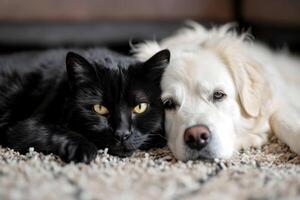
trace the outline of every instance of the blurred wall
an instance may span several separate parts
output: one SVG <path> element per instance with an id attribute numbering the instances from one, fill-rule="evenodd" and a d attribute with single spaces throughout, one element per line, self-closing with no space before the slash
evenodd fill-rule
<path id="1" fill-rule="evenodd" d="M 130 20 L 164 20 L 199 19 L 224 21 L 233 20 L 233 0 L 28 0 L 24 1 L 20 0 L 2 0 L 0 8 L 0 20 L 17 21 L 80 21 L 103 20 L 119 20 L 123 21 Z"/>
<path id="2" fill-rule="evenodd" d="M 40 49 L 57 47 L 76 46 L 85 47 L 89 46 L 106 45 L 120 51 L 127 52 L 129 48 L 128 41 L 140 41 L 150 39 L 159 39 L 169 35 L 182 26 L 184 21 L 190 19 L 198 21 L 205 25 L 209 25 L 235 21 L 239 23 L 241 30 L 252 28 L 252 32 L 257 38 L 266 42 L 276 48 L 287 46 L 296 51 L 300 51 L 300 0 L 25 0 L 0 0 L 0 53 L 33 49 Z"/>

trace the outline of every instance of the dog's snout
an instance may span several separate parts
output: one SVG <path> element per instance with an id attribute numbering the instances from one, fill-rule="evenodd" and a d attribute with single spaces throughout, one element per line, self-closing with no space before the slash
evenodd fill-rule
<path id="1" fill-rule="evenodd" d="M 202 125 L 197 125 L 186 129 L 184 135 L 184 141 L 186 144 L 188 146 L 193 149 L 201 150 L 203 148 L 208 144 L 211 136 L 211 134 L 209 130 L 206 126 Z"/>

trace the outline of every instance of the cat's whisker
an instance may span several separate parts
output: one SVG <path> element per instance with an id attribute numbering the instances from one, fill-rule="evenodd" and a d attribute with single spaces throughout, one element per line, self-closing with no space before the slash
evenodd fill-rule
<path id="1" fill-rule="evenodd" d="M 115 137 L 112 138 L 118 143 L 122 142 L 121 141 Z"/>
<path id="2" fill-rule="evenodd" d="M 149 135 L 148 133 L 148 136 L 155 137 L 159 137 L 165 140 L 167 140 L 167 137 L 164 136 L 159 134 L 150 133 Z"/>

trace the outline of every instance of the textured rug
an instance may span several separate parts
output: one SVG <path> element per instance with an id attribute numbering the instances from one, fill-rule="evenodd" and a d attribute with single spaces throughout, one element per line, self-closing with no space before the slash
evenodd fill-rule
<path id="1" fill-rule="evenodd" d="M 32 200 L 39 199 L 117 199 L 215 199 L 246 199 L 250 200 L 263 199 L 300 199 L 300 157 L 293 153 L 284 145 L 272 138 L 269 143 L 259 149 L 250 149 L 237 153 L 231 160 L 210 162 L 206 161 L 190 161 L 185 163 L 175 160 L 167 148 L 154 150 L 147 152 L 137 152 L 132 157 L 122 159 L 108 155 L 106 151 L 99 151 L 96 161 L 89 165 L 81 164 L 65 164 L 58 157 L 51 155 L 46 156 L 36 152 L 32 148 L 26 155 L 22 155 L 9 149 L 0 148 L 0 199 L 28 199 Z"/>

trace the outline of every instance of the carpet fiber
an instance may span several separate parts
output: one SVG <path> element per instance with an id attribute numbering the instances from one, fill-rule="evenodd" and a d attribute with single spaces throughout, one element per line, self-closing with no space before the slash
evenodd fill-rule
<path id="1" fill-rule="evenodd" d="M 89 165 L 81 164 L 64 164 L 58 157 L 51 155 L 45 156 L 30 149 L 29 153 L 22 155 L 9 149 L 0 148 L 0 199 L 28 199 L 32 200 L 37 199 L 126 199 L 224 199 L 300 199 L 300 157 L 293 153 L 284 145 L 272 138 L 268 144 L 259 149 L 250 149 L 236 154 L 231 160 L 210 162 L 206 161 L 190 161 L 185 163 L 175 160 L 167 148 L 154 150 L 147 152 L 137 152 L 132 157 L 122 159 L 109 155 L 104 151 L 99 151 L 96 161 Z"/>

